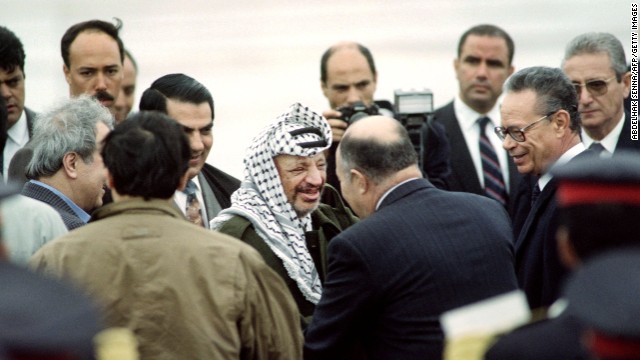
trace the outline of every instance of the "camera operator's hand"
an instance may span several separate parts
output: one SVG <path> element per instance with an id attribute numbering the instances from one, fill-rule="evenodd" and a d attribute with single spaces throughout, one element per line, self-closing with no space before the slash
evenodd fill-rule
<path id="1" fill-rule="evenodd" d="M 331 128 L 332 132 L 332 142 L 336 143 L 340 141 L 348 125 L 348 123 L 340 119 L 342 113 L 338 111 L 333 109 L 325 110 L 322 115 L 326 118 Z"/>

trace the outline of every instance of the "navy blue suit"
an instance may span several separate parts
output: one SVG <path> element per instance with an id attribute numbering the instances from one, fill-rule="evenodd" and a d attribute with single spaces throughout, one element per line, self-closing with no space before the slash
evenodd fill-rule
<path id="1" fill-rule="evenodd" d="M 26 182 L 21 192 L 22 195 L 44 202 L 53 207 L 61 215 L 62 219 L 68 230 L 72 230 L 86 224 L 80 219 L 66 202 L 53 192 L 50 190 L 37 184 Z"/>
<path id="2" fill-rule="evenodd" d="M 453 191 L 459 191 L 477 194 L 484 195 L 484 190 L 480 183 L 478 176 L 465 139 L 454 110 L 454 106 L 453 101 L 443 107 L 436 110 L 434 114 L 434 121 L 443 124 L 449 141 L 451 145 L 450 154 L 450 159 L 451 173 L 446 179 L 446 189 Z M 515 214 L 515 207 L 519 200 L 519 194 L 515 191 L 518 187 L 521 177 L 512 159 L 509 157 L 508 161 L 510 190 L 507 208 L 511 215 Z M 489 133 L 488 136 L 496 136 Z"/>
<path id="3" fill-rule="evenodd" d="M 512 237 L 509 219 L 503 207 L 493 200 L 479 195 L 439 190 L 424 178 L 407 182 L 393 190 L 384 200 L 378 210 L 369 217 L 343 231 L 330 242 L 328 250 L 328 271 L 321 299 L 316 308 L 312 322 L 306 332 L 305 359 L 337 359 L 351 357 L 355 348 L 371 359 L 441 359 L 443 349 L 443 335 L 438 318 L 443 312 L 499 294 L 514 290 L 517 286 L 513 261 Z"/>

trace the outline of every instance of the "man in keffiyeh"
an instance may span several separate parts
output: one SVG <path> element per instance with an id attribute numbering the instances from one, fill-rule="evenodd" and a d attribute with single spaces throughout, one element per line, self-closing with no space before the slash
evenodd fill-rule
<path id="1" fill-rule="evenodd" d="M 241 186 L 231 197 L 232 205 L 211 221 L 211 228 L 235 237 L 254 247 L 263 257 L 268 265 L 283 277 L 296 301 L 301 314 L 303 327 L 307 325 L 322 292 L 322 284 L 326 270 L 326 250 L 329 240 L 357 220 L 351 211 L 346 207 L 335 189 L 326 184 L 326 162 L 324 152 L 331 144 L 331 128 L 325 119 L 301 104 L 296 103 L 253 139 L 244 160 L 244 176 Z M 323 195 L 323 199 L 335 199 L 334 204 L 321 204 L 320 199 L 323 191 L 332 193 Z"/>

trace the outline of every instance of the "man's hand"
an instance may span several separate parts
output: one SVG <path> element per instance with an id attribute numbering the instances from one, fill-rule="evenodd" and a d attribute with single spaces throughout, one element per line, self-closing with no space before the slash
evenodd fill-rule
<path id="1" fill-rule="evenodd" d="M 340 141 L 348 125 L 348 123 L 339 118 L 343 115 L 339 111 L 331 109 L 324 111 L 322 115 L 327 119 L 330 126 L 332 130 L 332 142 L 336 143 Z"/>

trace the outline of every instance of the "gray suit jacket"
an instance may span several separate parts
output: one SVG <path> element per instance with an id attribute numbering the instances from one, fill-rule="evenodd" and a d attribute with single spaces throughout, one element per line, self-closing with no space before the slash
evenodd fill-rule
<path id="1" fill-rule="evenodd" d="M 85 224 L 75 213 L 67 203 L 52 191 L 39 185 L 29 182 L 24 185 L 21 194 L 43 202 L 53 207 L 61 216 L 68 230 L 72 230 Z"/>

